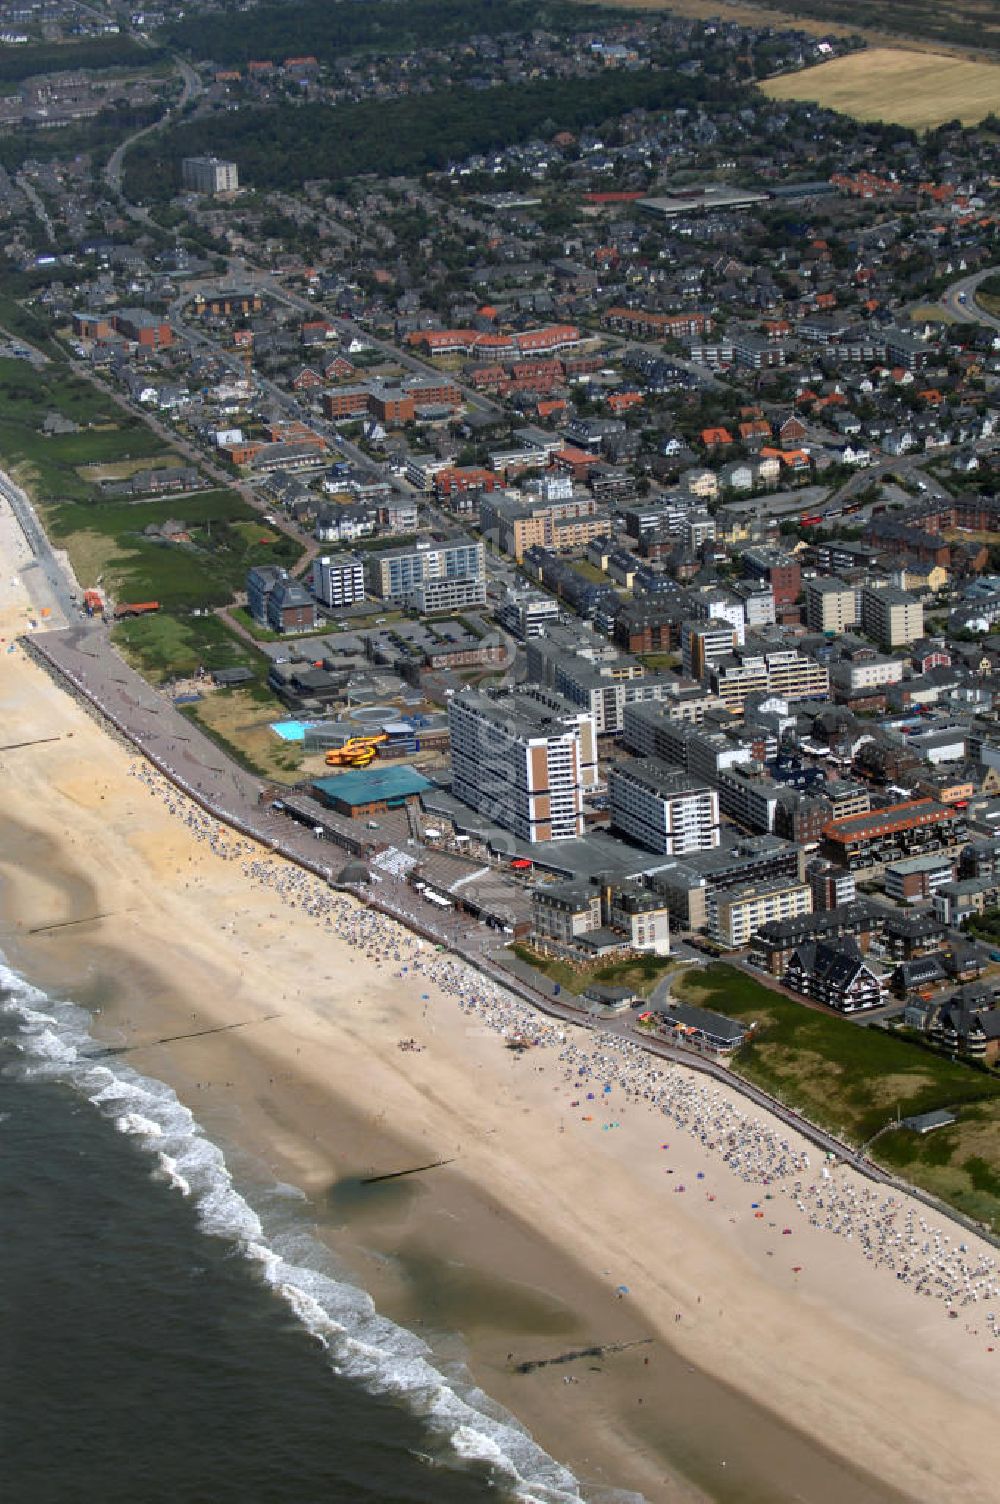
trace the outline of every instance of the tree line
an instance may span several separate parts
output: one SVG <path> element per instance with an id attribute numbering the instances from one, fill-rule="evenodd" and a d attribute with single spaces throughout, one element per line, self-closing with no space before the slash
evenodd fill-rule
<path id="1" fill-rule="evenodd" d="M 325 179 L 340 187 L 359 174 L 408 175 L 442 169 L 473 154 L 512 145 L 536 136 L 599 125 L 637 108 L 655 112 L 701 103 L 738 104 L 741 94 L 730 84 L 702 77 L 689 78 L 673 71 L 645 70 L 568 79 L 544 80 L 485 91 L 468 88 L 445 89 L 417 98 L 366 101 L 344 106 L 281 103 L 272 107 L 251 108 L 175 126 L 157 136 L 155 143 L 138 142 L 126 158 L 126 189 L 130 199 L 158 203 L 178 192 L 182 157 L 211 152 L 238 161 L 242 181 L 259 190 L 294 189 L 310 179 Z"/>
<path id="2" fill-rule="evenodd" d="M 620 21 L 622 16 L 609 8 L 585 9 L 566 0 L 368 0 L 364 5 L 352 0 L 301 0 L 286 4 L 265 4 L 255 8 L 249 25 L 234 20 L 235 5 L 204 13 L 192 13 L 168 23 L 161 34 L 171 45 L 198 58 L 208 58 L 233 67 L 252 61 L 307 55 L 328 63 L 352 51 L 400 52 L 464 41 L 470 37 L 523 33 L 539 29 L 562 34 L 599 27 L 611 14 Z"/>

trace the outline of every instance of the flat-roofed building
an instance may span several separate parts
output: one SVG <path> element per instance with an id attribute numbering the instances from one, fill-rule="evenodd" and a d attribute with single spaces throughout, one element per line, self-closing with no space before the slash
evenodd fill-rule
<path id="1" fill-rule="evenodd" d="M 838 578 L 830 576 L 806 580 L 804 586 L 806 610 L 806 624 L 810 630 L 835 635 L 841 634 L 857 623 L 857 600 L 854 588 Z"/>
<path id="2" fill-rule="evenodd" d="M 211 196 L 222 193 L 235 192 L 239 186 L 239 174 L 237 163 L 212 156 L 197 156 L 182 159 L 182 182 L 184 187 L 198 193 Z"/>
<path id="3" fill-rule="evenodd" d="M 671 855 L 681 855 L 718 846 L 720 837 L 718 792 L 693 779 L 685 771 L 653 758 L 612 764 L 608 776 L 612 828 L 650 850 Z"/>
<path id="4" fill-rule="evenodd" d="M 861 623 L 863 631 L 889 653 L 899 647 L 908 646 L 922 637 L 924 632 L 923 605 L 913 596 L 895 586 L 887 585 L 882 588 L 866 585 L 861 590 Z"/>
<path id="5" fill-rule="evenodd" d="M 319 601 L 330 609 L 337 609 L 365 600 L 364 569 L 362 561 L 357 555 L 345 553 L 317 557 L 313 562 L 312 569 L 313 592 Z"/>
<path id="6" fill-rule="evenodd" d="M 571 839 L 584 835 L 583 796 L 597 784 L 596 734 L 592 716 L 552 693 L 541 690 L 492 696 L 473 690 L 464 690 L 448 703 L 454 796 L 497 824 L 530 842 Z"/>
<path id="7" fill-rule="evenodd" d="M 886 865 L 883 873 L 886 896 L 900 902 L 917 902 L 932 897 L 938 889 L 952 881 L 955 875 L 955 863 L 949 855 L 937 854 L 914 857 Z"/>
<path id="8" fill-rule="evenodd" d="M 707 899 L 706 908 L 709 931 L 714 939 L 727 948 L 743 949 L 764 923 L 794 918 L 812 912 L 812 892 L 807 884 L 799 880 L 776 878 L 768 881 L 740 885 L 710 893 Z"/>

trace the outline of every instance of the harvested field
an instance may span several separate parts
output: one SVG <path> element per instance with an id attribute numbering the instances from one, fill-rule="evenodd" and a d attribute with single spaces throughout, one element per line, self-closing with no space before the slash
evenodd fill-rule
<path id="1" fill-rule="evenodd" d="M 977 123 L 996 108 L 1000 95 L 1000 64 L 977 62 L 936 54 L 886 48 L 875 48 L 792 74 L 785 74 L 766 81 L 760 87 L 770 98 L 811 101 L 862 120 L 880 120 L 918 129 L 930 128 L 955 118 L 968 125 Z"/>

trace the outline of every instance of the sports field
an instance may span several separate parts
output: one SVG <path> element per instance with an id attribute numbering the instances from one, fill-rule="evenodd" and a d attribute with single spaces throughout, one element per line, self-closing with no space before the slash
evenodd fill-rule
<path id="1" fill-rule="evenodd" d="M 976 124 L 997 107 L 1000 100 L 1000 64 L 975 62 L 940 54 L 883 48 L 876 48 L 766 81 L 760 86 L 770 98 L 811 101 L 862 120 L 883 120 L 920 130 L 957 118 L 964 124 Z"/>

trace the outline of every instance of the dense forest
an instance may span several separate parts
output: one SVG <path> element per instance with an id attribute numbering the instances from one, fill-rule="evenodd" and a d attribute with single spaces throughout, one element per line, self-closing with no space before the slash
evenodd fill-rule
<path id="1" fill-rule="evenodd" d="M 189 15 L 166 26 L 162 34 L 169 43 L 196 58 L 208 58 L 221 64 L 240 66 L 252 59 L 280 61 L 289 56 L 315 56 L 320 62 L 331 62 L 348 52 L 373 49 L 383 53 L 408 51 L 427 46 L 443 46 L 475 36 L 492 36 L 544 29 L 560 34 L 597 28 L 610 12 L 561 0 L 365 0 L 295 0 L 286 4 L 264 4 L 255 9 L 250 20 L 225 10 Z"/>
<path id="2" fill-rule="evenodd" d="M 92 71 L 124 67 L 148 68 L 164 55 L 160 50 L 141 46 L 126 35 L 76 40 L 71 44 L 43 44 L 4 49 L 0 54 L 0 83 L 18 83 L 27 78 L 54 72 L 84 70 Z"/>
<path id="3" fill-rule="evenodd" d="M 486 91 L 464 88 L 446 89 L 418 98 L 367 101 L 339 107 L 311 104 L 254 108 L 171 127 L 151 142 L 139 142 L 126 157 L 126 192 L 134 202 L 163 202 L 178 191 L 182 157 L 211 151 L 237 161 L 243 183 L 257 189 L 294 189 L 309 179 L 327 179 L 339 187 L 361 173 L 410 175 L 442 168 L 473 153 L 516 143 L 537 135 L 601 124 L 637 107 L 655 111 L 713 101 L 737 102 L 740 93 L 730 84 L 703 77 L 689 78 L 674 72 L 648 69 L 563 80 L 546 80 Z"/>

